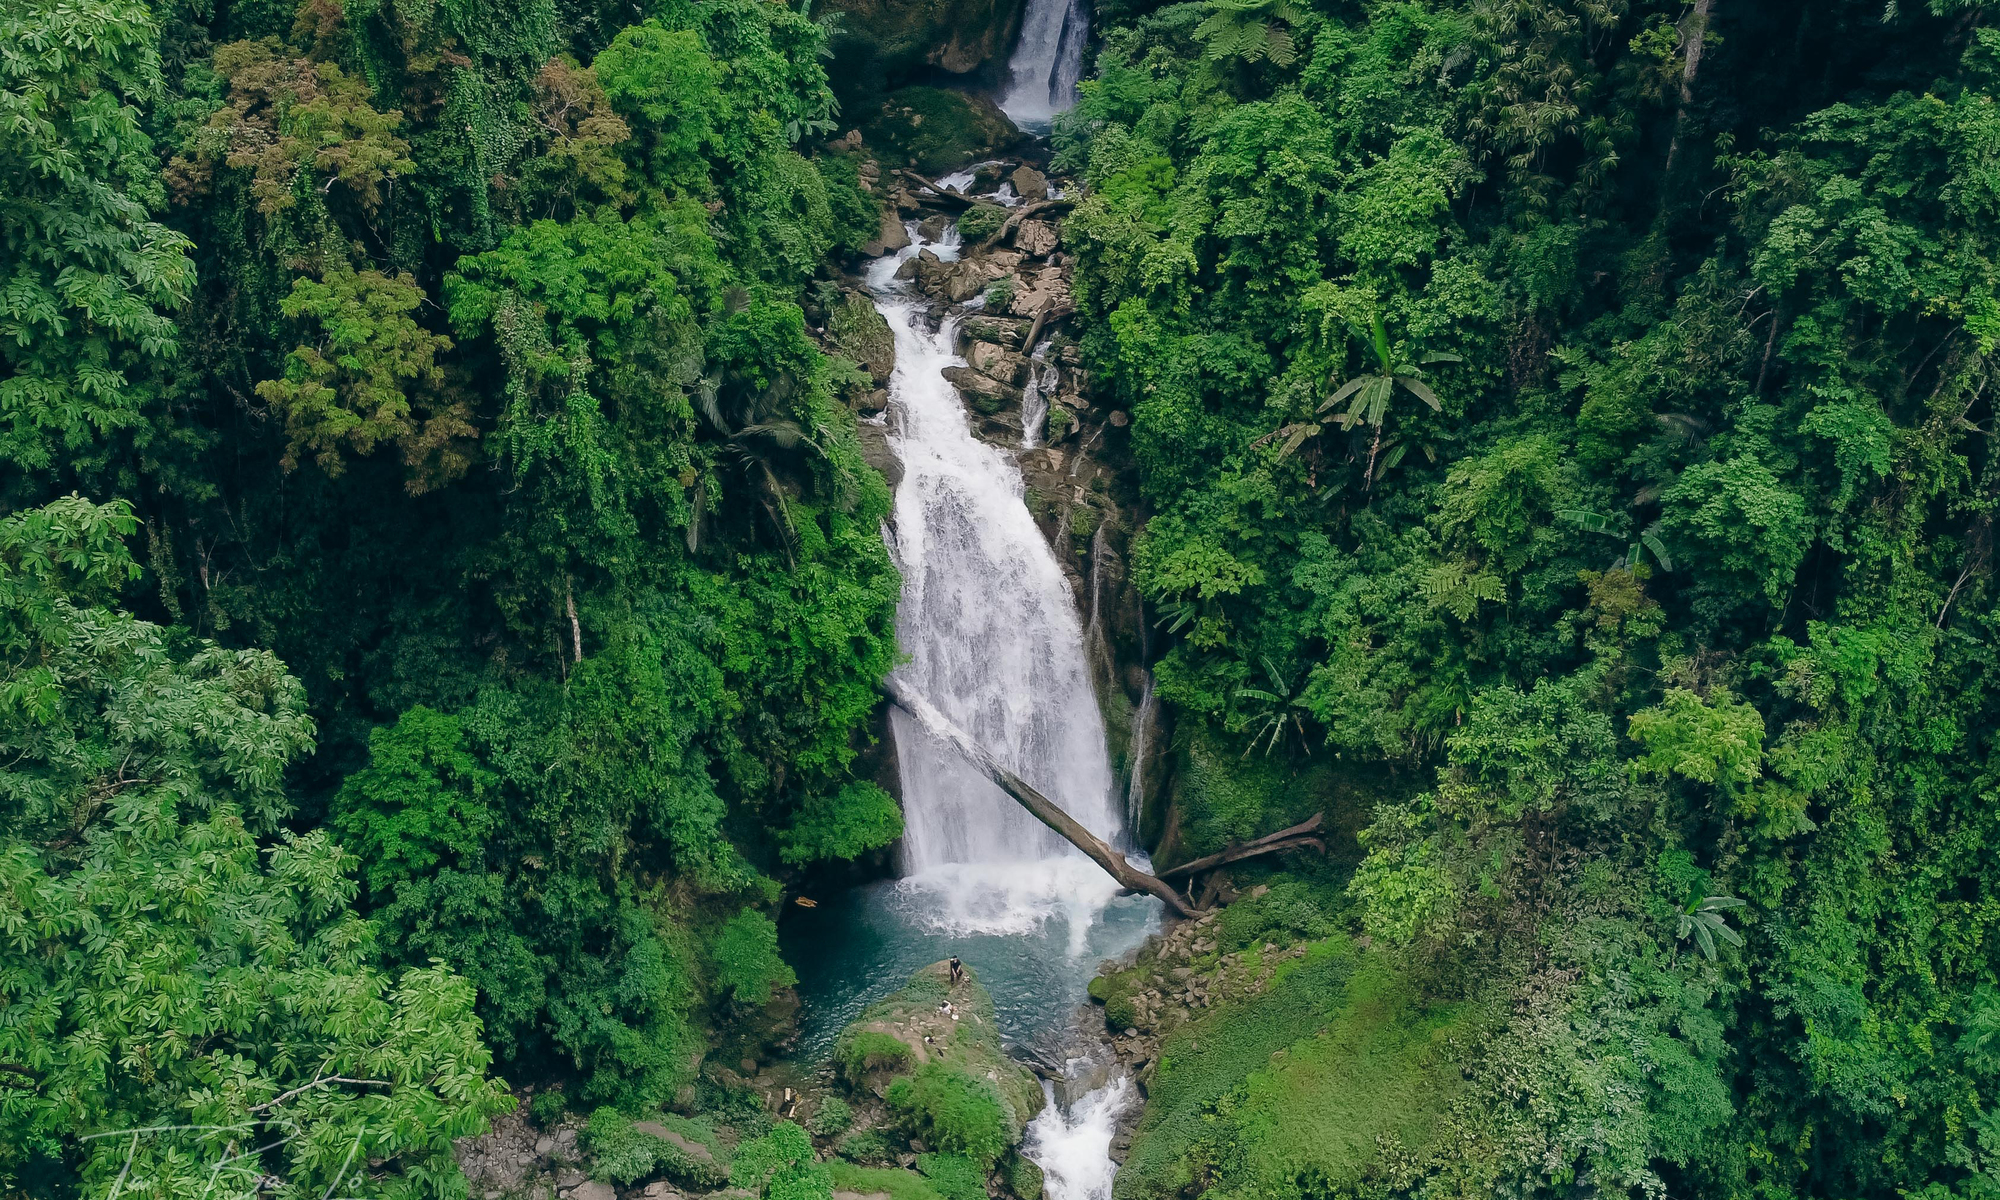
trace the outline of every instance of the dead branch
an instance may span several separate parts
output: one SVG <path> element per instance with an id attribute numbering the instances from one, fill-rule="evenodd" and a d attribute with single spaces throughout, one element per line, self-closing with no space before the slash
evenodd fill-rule
<path id="1" fill-rule="evenodd" d="M 1309 846 L 1324 852 L 1324 843 L 1319 838 L 1308 836 L 1318 830 L 1323 822 L 1323 813 L 1316 813 L 1311 817 L 1296 825 L 1252 841 L 1231 846 L 1220 852 L 1179 865 L 1161 873 L 1160 878 L 1167 879 L 1193 874 L 1247 858 Z"/>

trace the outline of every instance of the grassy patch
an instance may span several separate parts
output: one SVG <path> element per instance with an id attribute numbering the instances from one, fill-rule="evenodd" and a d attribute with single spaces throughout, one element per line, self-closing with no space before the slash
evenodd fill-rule
<path id="1" fill-rule="evenodd" d="M 1305 958 L 1286 964 L 1267 992 L 1244 1002 L 1221 1006 L 1167 1038 L 1131 1154 L 1118 1177 L 1114 1194 L 1121 1200 L 1176 1196 L 1191 1185 L 1217 1197 L 1336 1192 L 1366 1179 L 1388 1143 L 1421 1149 L 1460 1081 L 1441 1053 L 1456 1010 L 1420 1008 L 1399 976 L 1376 957 L 1360 954 L 1345 937 L 1318 942 Z"/>
<path id="2" fill-rule="evenodd" d="M 897 1080 L 887 1091 L 887 1103 L 925 1140 L 953 1154 L 965 1156 L 985 1167 L 997 1160 L 1010 1144 L 1009 1113 L 997 1089 L 989 1082 L 936 1063 L 927 1063 L 910 1077 Z"/>
<path id="3" fill-rule="evenodd" d="M 879 1168 L 858 1166 L 850 1162 L 834 1161 L 826 1165 L 828 1176 L 834 1190 L 864 1194 L 885 1193 L 893 1200 L 947 1200 L 930 1181 L 912 1171 L 894 1168 Z"/>
<path id="4" fill-rule="evenodd" d="M 978 1163 L 956 1154 L 942 1153 L 927 1153 L 919 1156 L 918 1169 L 936 1190 L 947 1200 L 986 1200 L 985 1173 Z"/>

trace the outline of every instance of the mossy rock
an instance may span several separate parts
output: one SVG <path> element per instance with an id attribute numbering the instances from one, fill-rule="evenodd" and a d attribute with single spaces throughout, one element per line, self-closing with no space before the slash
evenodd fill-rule
<path id="1" fill-rule="evenodd" d="M 973 205 L 962 213 L 958 219 L 957 226 L 963 240 L 968 243 L 983 241 L 999 231 L 1009 216 L 1009 210 L 1001 205 L 981 202 Z"/>
<path id="2" fill-rule="evenodd" d="M 933 0 L 826 0 L 825 9 L 845 14 L 839 30 L 849 39 L 868 45 L 877 70 L 901 75 L 926 66 L 961 75 L 972 73 L 999 61 L 1013 44 L 1025 7 L 1025 0 L 958 0 L 946 5 Z"/>
<path id="3" fill-rule="evenodd" d="M 1023 135 L 991 100 L 945 89 L 919 86 L 892 92 L 863 131 L 865 139 L 886 162 L 905 161 L 928 175 L 946 172 L 977 159 L 997 154 L 1018 144 Z"/>
<path id="4" fill-rule="evenodd" d="M 911 1081 L 931 1067 L 933 1085 L 919 1091 L 921 1096 L 951 1090 L 935 1086 L 938 1072 L 960 1077 L 973 1088 L 988 1091 L 999 1101 L 1006 1146 L 1018 1144 L 1028 1122 L 1039 1112 L 1046 1100 L 1035 1074 L 1005 1053 L 991 997 L 968 966 L 965 982 L 952 987 L 946 962 L 939 962 L 918 970 L 901 990 L 868 1008 L 837 1037 L 835 1054 L 850 1085 L 886 1096 L 898 1081 Z M 958 1020 L 939 1009 L 949 999 Z"/>
<path id="5" fill-rule="evenodd" d="M 887 322 L 868 297 L 857 292 L 849 292 L 828 312 L 827 331 L 835 347 L 865 370 L 877 386 L 885 386 L 890 380 L 896 360 L 894 336 Z"/>
<path id="6" fill-rule="evenodd" d="M 1003 1170 L 1003 1176 L 1010 1191 L 1020 1200 L 1042 1200 L 1045 1189 L 1045 1175 L 1042 1168 L 1017 1152 L 1009 1158 Z"/>

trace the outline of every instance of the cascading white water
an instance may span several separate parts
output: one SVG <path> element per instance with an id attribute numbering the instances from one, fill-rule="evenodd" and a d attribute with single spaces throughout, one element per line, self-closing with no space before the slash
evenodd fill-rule
<path id="1" fill-rule="evenodd" d="M 1126 802 L 1126 818 L 1131 829 L 1137 831 L 1140 827 L 1144 802 L 1144 765 L 1158 702 L 1151 673 L 1147 672 L 1144 678 L 1140 703 L 1137 707 L 1132 722 L 1130 742 L 1130 765 Z"/>
<path id="2" fill-rule="evenodd" d="M 1045 339 L 1032 349 L 1028 378 L 1023 390 L 1022 411 L 1023 435 L 1021 444 L 1023 448 L 1035 448 L 1040 446 L 1048 410 L 1048 395 L 1059 386 L 1058 368 L 1045 360 L 1053 339 Z"/>
<path id="3" fill-rule="evenodd" d="M 909 661 L 898 672 L 913 689 L 1004 763 L 1109 843 L 1127 843 L 1072 594 L 1052 551 L 1026 509 L 1020 472 L 1005 454 L 973 436 L 964 403 L 940 372 L 964 363 L 953 351 L 954 321 L 932 331 L 926 308 L 893 280 L 901 260 L 925 246 L 915 237 L 910 252 L 874 263 L 869 278 L 897 343 L 897 362 L 890 386 L 891 441 L 905 471 L 895 496 L 892 542 L 904 579 L 897 634 Z M 1118 891 L 1114 880 L 1004 794 L 907 713 L 892 711 L 905 809 L 904 888 L 924 894 L 924 917 L 942 931 L 1024 933 L 1048 919 L 1068 919 L 1072 952 L 1080 954 L 1091 923 Z M 956 254 L 956 233 L 929 249 L 944 259 Z"/>
<path id="4" fill-rule="evenodd" d="M 1076 101 L 1084 48 L 1089 32 L 1089 16 L 1084 0 L 1028 0 L 1020 37 L 1009 63 L 1009 85 L 999 105 L 1016 124 L 1026 128 L 1046 127 L 1056 115 L 1069 109 Z"/>
<path id="5" fill-rule="evenodd" d="M 1062 1103 L 1052 1087 L 1044 1085 L 1050 1101 L 1028 1127 L 1022 1151 L 1045 1172 L 1045 1194 L 1052 1200 L 1110 1200 L 1117 1167 L 1109 1154 L 1118 1119 L 1136 1098 L 1130 1077 L 1121 1074 L 1068 1104 Z M 1090 1064 L 1085 1060 L 1074 1060 L 1067 1066 L 1071 1075 Z"/>

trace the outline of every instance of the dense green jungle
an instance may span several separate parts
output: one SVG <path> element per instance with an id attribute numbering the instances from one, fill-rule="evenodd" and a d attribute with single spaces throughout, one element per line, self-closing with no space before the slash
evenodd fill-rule
<path id="1" fill-rule="evenodd" d="M 0 0 L 0 1198 L 1047 1200 L 2000 1199 L 2000 611 L 1994 521 L 2000 495 L 2000 8 L 1972 0 L 1094 0 L 1074 106 L 1023 134 L 997 106 L 1023 0 Z M 1097 683 L 1139 848 L 1193 910 L 1092 972 L 1083 1023 L 1137 1090 L 1108 1137 L 1116 1185 L 1076 1187 L 1030 1122 L 1054 1105 L 982 987 L 926 969 L 875 994 L 820 1056 L 801 1051 L 802 969 L 783 931 L 832 896 L 894 878 L 906 821 L 882 681 L 900 665 L 894 466 L 869 447 L 890 378 L 862 267 L 906 244 L 916 284 L 992 342 L 1013 383 L 959 383 L 982 414 L 1020 401 L 1040 332 L 1075 384 L 1047 416 L 1049 478 L 1025 492 L 1095 629 L 1100 558 L 1133 598 Z M 936 179 L 997 158 L 1056 188 L 1016 213 Z M 1319 818 L 1272 853 L 1171 873 Z M 1141 677 L 1158 739 L 1144 783 L 1132 681 Z M 955 218 L 973 282 L 930 249 Z"/>

